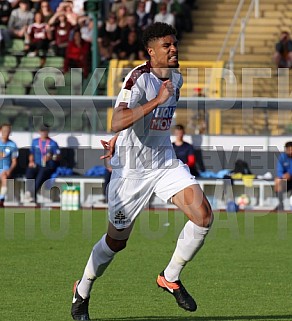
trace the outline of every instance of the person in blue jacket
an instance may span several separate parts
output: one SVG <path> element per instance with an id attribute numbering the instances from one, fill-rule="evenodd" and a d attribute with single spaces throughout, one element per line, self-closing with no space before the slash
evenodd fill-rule
<path id="1" fill-rule="evenodd" d="M 36 194 L 46 180 L 49 179 L 59 165 L 60 155 L 60 150 L 57 142 L 49 137 L 49 126 L 44 125 L 39 128 L 40 137 L 33 139 L 30 151 L 28 167 L 26 171 L 26 178 L 30 180 L 34 180 L 34 184 L 31 184 L 31 181 L 28 182 L 24 200 L 25 203 L 30 202 L 34 202 L 36 199 Z"/>
<path id="2" fill-rule="evenodd" d="M 280 154 L 277 165 L 277 175 L 275 179 L 275 186 L 274 188 L 279 200 L 279 205 L 275 208 L 278 210 L 282 210 L 284 209 L 283 202 L 283 194 L 287 191 L 292 190 L 292 141 L 290 141 L 285 144 L 285 148 L 284 152 Z"/>

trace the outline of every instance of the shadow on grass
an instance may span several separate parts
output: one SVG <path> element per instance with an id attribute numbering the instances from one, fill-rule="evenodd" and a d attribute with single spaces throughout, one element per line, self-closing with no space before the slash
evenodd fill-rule
<path id="1" fill-rule="evenodd" d="M 292 320 L 292 315 L 256 315 L 254 316 L 250 315 L 242 316 L 205 316 L 181 317 L 175 316 L 177 317 L 168 317 L 164 316 L 156 317 L 155 316 L 143 317 L 114 318 L 92 319 L 90 321 L 236 321 L 234 320 L 250 321 L 254 320 L 261 321 L 285 321 Z"/>

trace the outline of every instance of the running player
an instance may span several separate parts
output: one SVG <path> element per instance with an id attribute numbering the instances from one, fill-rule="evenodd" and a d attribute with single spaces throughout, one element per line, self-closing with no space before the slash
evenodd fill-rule
<path id="1" fill-rule="evenodd" d="M 150 60 L 131 71 L 126 77 L 116 103 L 112 120 L 112 130 L 118 133 L 105 147 L 109 150 L 109 156 L 113 155 L 111 162 L 113 169 L 109 189 L 109 224 L 107 232 L 94 246 L 84 271 L 81 281 L 76 281 L 74 288 L 74 293 L 71 313 L 74 320 L 89 320 L 88 308 L 91 288 L 95 280 L 102 275 L 114 257 L 116 253 L 125 248 L 136 217 L 148 202 L 153 192 L 164 201 L 169 200 L 185 213 L 189 219 L 180 235 L 173 255 L 168 265 L 157 277 L 157 285 L 172 294 L 175 298 L 179 306 L 188 311 L 195 311 L 197 306 L 194 300 L 185 289 L 180 280 L 180 274 L 186 263 L 190 261 L 202 246 L 213 221 L 212 209 L 196 180 L 190 173 L 188 167 L 176 158 L 170 139 L 170 125 L 177 103 L 182 82 L 181 74 L 177 70 L 179 65 L 176 32 L 173 27 L 164 23 L 154 23 L 145 30 L 143 36 L 143 42 L 150 56 Z"/>

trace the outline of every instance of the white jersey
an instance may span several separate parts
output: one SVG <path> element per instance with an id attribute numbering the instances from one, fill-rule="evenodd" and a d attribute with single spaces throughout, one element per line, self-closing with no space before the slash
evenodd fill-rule
<path id="1" fill-rule="evenodd" d="M 132 126 L 120 132 L 115 147 L 115 153 L 111 161 L 112 167 L 119 176 L 127 178 L 141 178 L 142 174 L 144 178 L 158 177 L 160 171 L 169 168 L 180 166 L 176 158 L 170 139 L 170 130 L 172 119 L 176 108 L 180 90 L 183 81 L 181 75 L 178 71 L 172 70 L 170 79 L 174 87 L 174 95 L 167 100 L 164 104 L 160 105 L 147 115 L 133 124 Z M 156 75 L 151 72 L 151 65 L 149 61 L 132 70 L 126 77 L 116 103 L 115 107 L 119 106 L 120 103 L 124 103 L 128 108 L 135 108 L 148 102 L 157 96 L 162 83 L 165 79 L 161 80 Z"/>

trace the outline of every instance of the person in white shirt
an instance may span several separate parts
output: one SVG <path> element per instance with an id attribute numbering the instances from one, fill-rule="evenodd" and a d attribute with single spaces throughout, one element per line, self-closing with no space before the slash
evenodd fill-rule
<path id="1" fill-rule="evenodd" d="M 156 281 L 158 286 L 172 294 L 181 308 L 192 312 L 197 309 L 196 302 L 186 290 L 180 280 L 180 274 L 184 267 L 196 254 L 202 246 L 212 224 L 213 214 L 209 203 L 195 178 L 190 173 L 188 167 L 176 158 L 170 139 L 170 129 L 172 118 L 174 114 L 183 80 L 177 69 L 179 67 L 176 31 L 172 26 L 164 23 L 154 23 L 143 32 L 143 43 L 147 50 L 150 60 L 134 69 L 126 76 L 114 108 L 112 120 L 112 130 L 117 133 L 109 142 L 103 142 L 104 147 L 110 151 L 104 158 L 111 158 L 112 173 L 108 191 L 109 224 L 107 233 L 94 245 L 81 281 L 75 281 L 71 313 L 74 320 L 89 320 L 89 314 L 88 310 L 90 294 L 94 281 L 102 275 L 116 254 L 125 248 L 136 218 L 149 201 L 153 193 L 165 201 L 170 201 L 187 215 L 188 220 L 179 237 L 172 257 L 168 265 L 158 276 Z"/>
<path id="2" fill-rule="evenodd" d="M 163 22 L 172 25 L 174 28 L 175 24 L 175 17 L 172 13 L 168 12 L 167 11 L 167 4 L 165 3 L 161 3 L 159 7 L 159 13 L 157 13 L 154 17 L 154 22 Z"/>

